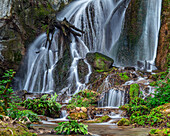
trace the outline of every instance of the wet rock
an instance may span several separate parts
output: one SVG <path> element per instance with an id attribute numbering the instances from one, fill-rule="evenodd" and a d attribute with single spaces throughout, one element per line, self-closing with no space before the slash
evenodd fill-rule
<path id="1" fill-rule="evenodd" d="M 83 112 L 87 112 L 87 108 L 83 107 L 81 107 L 81 109 Z"/>
<path id="2" fill-rule="evenodd" d="M 88 72 L 88 67 L 86 63 L 85 64 L 84 59 L 80 59 L 78 62 L 78 73 L 80 81 L 80 82 L 84 83 L 85 81 L 85 76 L 88 74 L 89 70 Z"/>
<path id="3" fill-rule="evenodd" d="M 17 90 L 19 91 L 14 91 L 14 94 L 20 98 L 25 100 L 26 98 L 26 96 L 25 96 L 28 92 L 25 90 Z"/>
<path id="4" fill-rule="evenodd" d="M 127 119 L 123 118 L 119 121 L 118 121 L 117 125 L 120 126 L 129 126 L 130 125 L 130 121 Z"/>
<path id="5" fill-rule="evenodd" d="M 130 70 L 135 71 L 136 70 L 135 67 L 127 67 L 123 68 L 126 70 Z"/>
<path id="6" fill-rule="evenodd" d="M 100 53 L 96 52 L 94 53 L 88 53 L 86 56 L 88 62 L 92 67 L 94 69 L 100 71 L 109 71 L 109 70 L 112 66 L 112 65 L 114 62 L 115 61 L 111 58 Z"/>
<path id="7" fill-rule="evenodd" d="M 38 115 L 38 117 L 42 120 L 43 120 L 47 121 L 47 117 L 42 115 Z"/>
<path id="8" fill-rule="evenodd" d="M 70 49 L 66 49 L 64 53 L 64 56 L 59 60 L 55 66 L 54 72 L 53 77 L 54 75 L 55 86 L 56 90 L 54 91 L 58 92 L 62 90 L 63 88 L 67 87 L 69 81 L 68 80 L 69 75 L 69 71 L 72 61 L 71 56 L 69 50 Z"/>
<path id="9" fill-rule="evenodd" d="M 101 123 L 106 122 L 110 120 L 110 117 L 106 115 L 107 116 L 104 116 L 97 118 L 93 120 L 85 121 L 85 123 Z"/>
<path id="10" fill-rule="evenodd" d="M 80 111 L 82 109 L 80 107 L 76 107 L 76 111 Z"/>
<path id="11" fill-rule="evenodd" d="M 86 113 L 82 112 L 77 112 L 79 113 L 72 113 L 69 115 L 71 119 L 76 120 L 83 119 L 84 120 L 88 119 L 88 117 Z"/>

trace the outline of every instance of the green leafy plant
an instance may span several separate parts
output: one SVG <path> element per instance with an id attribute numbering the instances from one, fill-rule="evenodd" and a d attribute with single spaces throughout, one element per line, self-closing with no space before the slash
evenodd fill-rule
<path id="1" fill-rule="evenodd" d="M 131 84 L 130 87 L 130 93 L 129 91 L 130 99 L 132 99 L 134 97 L 138 97 L 139 95 L 139 85 L 137 84 Z"/>
<path id="2" fill-rule="evenodd" d="M 170 134 L 170 128 L 166 128 L 162 129 L 151 129 L 149 133 L 149 136 L 153 136 L 157 135 L 162 136 L 169 136 Z"/>
<path id="3" fill-rule="evenodd" d="M 72 120 L 69 116 L 68 118 L 70 119 L 69 122 L 62 122 L 58 123 L 58 125 L 55 129 L 55 130 L 57 133 L 58 134 L 66 135 L 75 134 L 84 134 L 84 135 L 88 134 L 88 125 L 84 125 L 83 123 L 78 123 L 78 121 L 76 120 Z"/>
<path id="4" fill-rule="evenodd" d="M 151 108 L 153 108 L 157 106 L 162 105 L 166 103 L 169 103 L 170 101 L 170 79 L 166 79 L 168 80 L 166 81 L 165 82 L 161 80 L 157 82 L 158 86 L 157 90 L 153 93 L 153 96 L 155 97 L 149 97 L 147 101 L 147 106 Z"/>
<path id="5" fill-rule="evenodd" d="M 146 105 L 147 102 L 142 99 L 143 98 L 137 97 L 133 97 L 135 98 L 132 98 L 129 104 L 126 104 L 120 107 L 120 109 L 125 110 L 126 110 L 128 116 L 130 117 L 131 115 L 135 116 L 133 115 L 137 116 L 145 114 L 148 114 L 150 110 L 149 109 Z"/>
<path id="6" fill-rule="evenodd" d="M 123 73 L 120 73 L 119 75 L 121 78 L 121 80 L 128 81 L 130 79 L 127 75 L 127 72 Z"/>
<path id="7" fill-rule="evenodd" d="M 3 103 L 2 101 L 0 106 L 3 106 L 4 108 L 4 110 L 6 110 L 8 106 L 8 104 L 11 100 L 12 94 L 13 96 L 13 90 L 11 86 L 10 88 L 10 84 L 15 74 L 16 73 L 12 71 L 14 70 L 7 70 L 3 77 L 4 79 L 0 81 L 0 100 L 3 100 Z"/>
<path id="8" fill-rule="evenodd" d="M 48 97 L 48 94 L 44 95 L 39 99 L 32 99 L 34 100 L 28 99 L 23 102 L 23 106 L 29 110 L 31 110 L 38 114 L 43 115 L 45 115 L 51 117 L 59 117 L 60 113 L 61 104 L 60 106 L 60 104 L 56 102 L 57 96 L 56 92 L 53 97 L 53 95 L 50 96 L 52 97 Z"/>
<path id="9" fill-rule="evenodd" d="M 69 105 L 67 107 L 68 109 L 72 109 L 76 107 L 88 107 L 94 105 L 96 105 L 98 100 L 98 96 L 100 95 L 99 93 L 92 90 L 85 90 L 81 91 L 73 96 L 71 100 L 69 101 Z"/>
<path id="10" fill-rule="evenodd" d="M 40 120 L 40 119 L 37 114 L 29 110 L 25 110 L 21 111 L 17 109 L 11 108 L 7 110 L 8 112 L 8 114 L 7 115 L 12 118 L 14 119 L 18 119 L 17 120 L 24 118 L 22 117 L 28 117 L 28 119 L 32 122 L 39 122 Z"/>

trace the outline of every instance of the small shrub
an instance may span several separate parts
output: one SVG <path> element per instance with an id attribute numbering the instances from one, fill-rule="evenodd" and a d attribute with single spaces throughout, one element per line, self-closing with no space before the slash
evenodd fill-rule
<path id="1" fill-rule="evenodd" d="M 69 105 L 67 107 L 68 109 L 72 109 L 76 107 L 88 107 L 93 105 L 93 106 L 97 105 L 97 104 L 99 93 L 96 92 L 92 90 L 86 90 L 82 91 L 78 92 L 80 93 L 75 94 L 69 102 Z"/>
<path id="2" fill-rule="evenodd" d="M 8 116 L 14 119 L 18 119 L 17 120 L 24 118 L 22 117 L 28 117 L 31 122 L 39 122 L 40 119 L 37 114 L 29 110 L 25 110 L 21 111 L 17 110 L 8 110 Z"/>
<path id="3" fill-rule="evenodd" d="M 165 80 L 167 81 L 159 81 L 157 82 L 159 86 L 158 86 L 157 90 L 153 93 L 154 97 L 149 97 L 147 101 L 147 105 L 149 108 L 153 108 L 170 102 L 170 79 Z"/>
<path id="4" fill-rule="evenodd" d="M 149 136 L 153 136 L 157 135 L 162 136 L 169 136 L 170 134 L 170 128 L 166 128 L 162 129 L 151 129 L 149 133 Z"/>
<path id="5" fill-rule="evenodd" d="M 58 134 L 64 135 L 77 134 L 84 134 L 84 135 L 88 134 L 88 126 L 83 124 L 84 123 L 78 123 L 77 120 L 71 120 L 72 119 L 68 117 L 70 120 L 71 121 L 67 122 L 61 122 L 57 124 L 60 125 L 56 127 L 55 130 L 57 133 Z"/>
<path id="6" fill-rule="evenodd" d="M 8 104 L 11 100 L 11 98 L 13 94 L 13 90 L 10 86 L 10 84 L 14 76 L 15 72 L 12 71 L 14 70 L 9 70 L 9 71 L 7 70 L 3 77 L 4 77 L 4 79 L 0 81 L 0 100 L 4 100 L 0 103 L 1 104 L 0 107 L 1 105 L 4 109 L 5 110 L 7 109 L 8 105 Z"/>
<path id="7" fill-rule="evenodd" d="M 139 85 L 137 84 L 131 84 L 130 87 L 130 93 L 129 91 L 130 99 L 132 99 L 134 97 L 138 97 L 139 95 Z"/>
<path id="8" fill-rule="evenodd" d="M 28 99 L 23 102 L 24 107 L 28 109 L 29 110 L 31 110 L 40 115 L 45 115 L 51 117 L 59 117 L 60 115 L 60 110 L 61 106 L 60 104 L 56 102 L 57 97 L 56 93 L 53 97 L 51 94 L 51 98 L 48 97 L 48 93 L 47 95 L 43 95 L 40 99 L 36 99 L 30 100 L 32 99 Z"/>
<path id="9" fill-rule="evenodd" d="M 123 73 L 120 73 L 119 75 L 121 78 L 121 80 L 128 81 L 130 79 L 127 75 L 127 72 Z"/>
<path id="10" fill-rule="evenodd" d="M 129 104 L 126 104 L 120 107 L 120 109 L 124 110 L 128 113 L 127 114 L 129 117 L 133 114 L 139 115 L 148 114 L 150 110 L 146 105 L 146 100 L 145 102 L 142 98 L 136 97 L 132 99 L 131 100 Z"/>

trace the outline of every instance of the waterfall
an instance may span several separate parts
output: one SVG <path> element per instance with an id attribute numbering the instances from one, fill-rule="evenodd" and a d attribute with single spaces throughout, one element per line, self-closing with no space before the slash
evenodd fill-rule
<path id="1" fill-rule="evenodd" d="M 106 41 L 110 44 L 111 44 L 110 51 L 109 51 L 111 56 L 115 61 L 115 65 L 120 66 L 132 66 L 137 67 L 138 62 L 143 63 L 144 67 L 151 71 L 154 69 L 154 64 L 156 56 L 158 42 L 160 25 L 160 20 L 161 10 L 162 0 L 155 0 L 157 1 L 149 0 L 145 0 L 141 1 L 138 10 L 136 18 L 132 15 L 131 20 L 127 20 L 131 17 L 127 17 L 130 13 L 125 17 L 125 21 L 123 24 L 122 30 L 120 36 L 115 40 L 114 41 L 113 35 L 107 36 L 108 37 Z M 110 20 L 109 24 L 113 24 L 116 16 L 112 16 Z M 134 22 L 130 24 L 132 26 L 128 26 L 130 21 Z M 136 23 L 136 27 L 133 23 Z M 109 39 L 113 39 L 110 42 Z M 132 11 L 134 10 L 130 9 L 128 9 Z M 105 27 L 108 29 L 110 28 Z"/>
<path id="2" fill-rule="evenodd" d="M 117 107 L 117 108 L 122 105 L 124 104 L 124 95 L 125 95 L 124 91 L 117 88 L 111 88 L 114 84 L 114 80 L 111 86 L 111 84 L 109 80 L 109 78 L 112 78 L 112 75 L 108 75 L 110 76 L 107 76 L 103 83 L 98 89 L 97 91 L 102 92 L 101 96 L 99 97 L 101 97 L 98 103 L 98 107 Z"/>
<path id="3" fill-rule="evenodd" d="M 54 67 L 54 66 L 58 60 L 59 57 L 58 52 L 58 46 L 57 42 L 53 38 L 52 44 L 50 47 L 48 42 L 47 44 L 46 41 L 46 34 L 42 34 L 31 44 L 29 49 L 27 53 L 26 60 L 24 65 L 25 65 L 21 71 L 21 74 L 24 75 L 23 80 L 17 79 L 19 80 L 19 84 L 18 88 L 25 90 L 27 90 L 30 92 L 43 92 L 41 93 L 47 92 L 51 92 L 53 91 L 54 83 L 52 76 L 52 71 Z M 58 32 L 56 32 L 55 34 L 55 38 L 57 36 Z"/>
<path id="4" fill-rule="evenodd" d="M 6 16 L 10 16 L 11 7 L 12 1 L 13 0 L 1 0 L 0 3 L 0 18 L 2 18 Z"/>
<path id="5" fill-rule="evenodd" d="M 57 15 L 57 20 L 63 20 L 65 17 L 72 25 L 86 32 L 79 38 L 71 36 L 70 52 L 72 61 L 69 72 L 68 83 L 66 87 L 61 90 L 69 90 L 69 94 L 75 94 L 80 90 L 86 88 L 86 85 L 92 72 L 91 67 L 85 58 L 86 54 L 89 52 L 93 52 L 97 51 L 105 54 L 106 55 L 110 56 L 116 60 L 116 65 L 119 65 L 118 60 L 119 55 L 117 55 L 118 49 L 117 44 L 120 38 L 123 31 L 122 25 L 124 25 L 125 15 L 130 0 L 76 0 L 71 3 L 62 11 Z M 57 28 L 52 41 L 52 46 L 46 41 L 46 34 L 41 35 L 31 44 L 26 56 L 23 68 L 19 71 L 19 75 L 16 79 L 17 85 L 16 90 L 26 90 L 30 92 L 36 92 L 47 93 L 55 91 L 55 82 L 53 76 L 55 67 L 57 63 L 63 56 L 63 51 L 64 41 L 61 42 L 59 39 L 61 38 L 60 33 Z M 143 60 L 154 61 L 157 47 L 158 33 L 160 25 L 160 16 L 161 2 L 156 2 L 155 0 L 152 4 L 151 0 L 148 0 L 147 7 L 147 13 L 144 27 L 143 28 L 143 34 L 139 42 L 143 49 L 149 47 L 147 46 L 152 46 L 148 53 L 149 56 L 144 55 L 145 53 L 141 53 L 139 48 L 137 51 L 136 50 L 138 59 L 134 61 Z M 88 74 L 84 77 L 86 82 L 81 82 L 79 78 L 78 69 L 78 60 L 83 59 L 85 63 L 88 67 Z M 111 89 L 108 93 L 111 94 L 115 94 L 116 99 L 118 99 L 122 96 L 121 91 Z M 119 100 L 112 105 L 113 98 L 109 96 L 108 106 L 119 106 L 122 102 Z M 152 38 L 147 38 L 150 34 Z M 119 45 L 120 47 L 123 45 Z"/>
<path id="6" fill-rule="evenodd" d="M 1 51 L 3 50 L 3 46 L 4 45 L 0 44 L 0 60 L 3 61 L 4 61 L 4 57 L 2 56 Z"/>

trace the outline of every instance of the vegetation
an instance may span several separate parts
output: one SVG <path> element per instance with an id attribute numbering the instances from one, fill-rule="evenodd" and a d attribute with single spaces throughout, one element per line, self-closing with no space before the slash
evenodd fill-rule
<path id="1" fill-rule="evenodd" d="M 6 116 L 1 116 L 0 119 L 0 136 L 37 136 L 37 134 L 29 132 L 29 130 L 26 126 L 26 124 L 20 121 L 12 120 L 8 117 Z"/>
<path id="2" fill-rule="evenodd" d="M 78 122 L 77 120 L 73 120 L 69 117 L 67 117 L 71 120 L 68 122 L 61 122 L 57 124 L 60 125 L 56 127 L 55 130 L 57 133 L 58 134 L 66 135 L 75 134 L 88 134 L 88 126 L 83 124 L 84 123 L 78 123 Z"/>
<path id="3" fill-rule="evenodd" d="M 7 110 L 8 112 L 8 114 L 7 115 L 13 119 L 17 119 L 18 120 L 23 118 L 24 117 L 28 117 L 28 119 L 32 122 L 39 122 L 40 119 L 39 118 L 37 114 L 29 110 L 25 110 L 21 111 L 17 109 L 16 109 L 11 108 Z"/>
<path id="4" fill-rule="evenodd" d="M 70 104 L 66 107 L 69 109 L 72 109 L 76 107 L 84 107 L 95 106 L 97 103 L 99 95 L 100 94 L 92 90 L 84 90 L 82 91 L 81 91 L 73 96 L 69 103 Z"/>
<path id="5" fill-rule="evenodd" d="M 25 110 L 21 111 L 17 109 L 17 103 L 14 102 L 19 101 L 18 97 L 17 96 L 13 94 L 13 90 L 11 86 L 10 88 L 10 84 L 12 80 L 12 79 L 14 76 L 15 72 L 12 71 L 14 70 L 10 70 L 5 73 L 4 74 L 4 78 L 1 82 L 0 80 L 0 95 L 1 93 L 0 100 L 0 114 L 3 115 L 7 115 L 13 119 L 19 120 L 20 119 L 24 117 L 28 117 L 28 119 L 32 122 L 38 122 L 39 120 L 38 115 L 32 112 L 33 111 Z"/>
<path id="6" fill-rule="evenodd" d="M 150 133 L 149 131 L 149 136 L 169 136 L 170 134 L 170 128 L 166 128 L 162 129 L 151 129 Z"/>
<path id="7" fill-rule="evenodd" d="M 127 119 L 123 118 L 119 121 L 118 121 L 117 125 L 120 126 L 129 126 L 130 125 L 130 121 Z"/>
<path id="8" fill-rule="evenodd" d="M 169 105 L 170 99 L 170 85 L 169 72 L 167 71 L 168 72 L 163 72 L 153 76 L 158 79 L 154 83 L 157 87 L 156 91 L 152 94 L 155 97 L 149 97 L 145 100 L 141 99 L 143 98 L 138 97 L 139 93 L 139 86 L 136 84 L 132 84 L 130 87 L 130 103 L 123 106 L 119 107 L 123 110 L 125 110 L 129 118 L 130 123 L 133 124 L 137 124 L 137 126 L 147 126 L 145 125 L 151 126 L 155 126 L 167 127 L 169 126 L 168 121 L 169 123 L 169 115 L 167 115 L 164 111 L 168 108 L 170 107 Z"/>
<path id="9" fill-rule="evenodd" d="M 153 108 L 170 102 L 170 72 L 167 70 L 166 72 L 162 72 L 158 74 L 154 75 L 154 77 L 158 80 L 154 82 L 154 84 L 157 88 L 157 89 L 154 93 L 154 95 L 153 93 L 154 97 L 149 97 L 147 101 L 147 105 L 149 108 Z"/>
<path id="10" fill-rule="evenodd" d="M 123 73 L 120 73 L 119 75 L 121 78 L 121 80 L 128 81 L 129 79 L 128 75 L 127 77 L 127 72 Z"/>
<path id="11" fill-rule="evenodd" d="M 47 93 L 46 95 L 43 95 L 40 99 L 36 98 L 38 99 L 28 99 L 23 102 L 23 106 L 29 110 L 31 110 L 40 115 L 45 115 L 51 117 L 59 117 L 60 113 L 61 104 L 60 106 L 60 104 L 56 102 L 57 96 L 55 93 L 54 97 L 52 94 L 51 97 L 50 96 L 49 98 Z"/>
<path id="12" fill-rule="evenodd" d="M 137 84 L 134 84 L 130 85 L 130 91 L 129 96 L 130 94 L 130 99 L 135 98 L 133 97 L 138 97 L 139 95 L 139 85 Z"/>
<path id="13" fill-rule="evenodd" d="M 12 79 L 14 76 L 15 72 L 12 71 L 14 70 L 9 70 L 9 71 L 7 70 L 3 77 L 4 77 L 4 79 L 0 81 L 0 99 L 1 101 L 0 106 L 2 106 L 4 108 L 5 112 L 8 106 L 9 102 L 11 102 L 12 94 L 13 96 L 13 90 L 11 86 L 10 88 L 10 84 L 12 80 Z"/>

